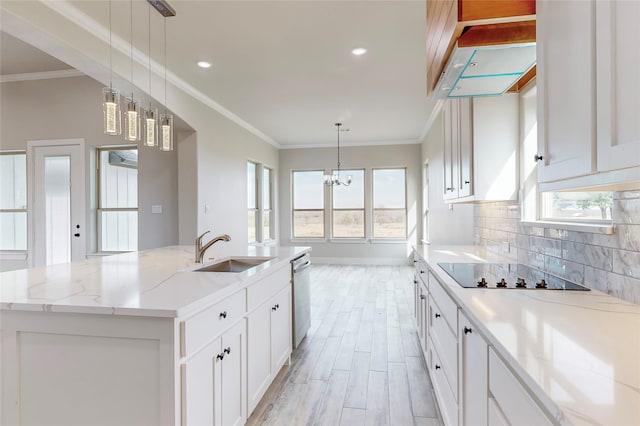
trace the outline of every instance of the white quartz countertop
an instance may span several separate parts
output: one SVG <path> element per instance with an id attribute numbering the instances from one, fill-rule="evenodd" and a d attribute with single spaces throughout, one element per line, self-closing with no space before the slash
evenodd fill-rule
<path id="1" fill-rule="evenodd" d="M 190 246 L 175 246 L 95 258 L 77 262 L 0 273 L 0 310 L 39 311 L 169 317 L 180 317 L 214 302 L 235 292 L 278 269 L 303 253 L 310 251 L 309 247 L 256 247 L 250 246 L 243 250 L 231 249 L 220 244 L 209 248 L 205 258 L 216 258 L 201 265 L 194 262 L 194 248 Z M 273 257 L 273 259 L 256 267 L 240 273 L 192 272 L 196 268 L 223 260 L 231 256 Z"/>
<path id="2" fill-rule="evenodd" d="M 580 424 L 613 426 L 640 425 L 640 307 L 596 290 L 582 291 L 467 289 L 461 287 L 436 264 L 442 262 L 491 262 L 514 263 L 477 247 L 469 246 L 436 247 L 419 245 L 416 249 L 446 288 L 451 297 L 469 314 L 470 319 L 494 348 L 533 392 L 539 401 L 559 424 Z"/>

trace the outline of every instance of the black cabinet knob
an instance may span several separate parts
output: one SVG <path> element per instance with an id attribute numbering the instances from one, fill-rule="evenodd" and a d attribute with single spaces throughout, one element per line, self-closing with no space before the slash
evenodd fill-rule
<path id="1" fill-rule="evenodd" d="M 223 318 L 223 319 L 227 317 L 227 311 L 224 311 L 219 314 L 219 318 Z"/>
<path id="2" fill-rule="evenodd" d="M 223 360 L 224 356 L 224 353 L 221 353 L 217 355 L 216 358 L 218 360 Z"/>
<path id="3" fill-rule="evenodd" d="M 537 162 L 543 160 L 543 155 L 535 154 L 534 157 L 534 161 Z"/>
<path id="4" fill-rule="evenodd" d="M 442 316 L 440 314 L 436 313 L 435 314 L 435 318 L 439 318 Z"/>
<path id="5" fill-rule="evenodd" d="M 465 180 L 464 183 L 464 184 L 468 184 L 466 185 L 470 184 L 470 181 L 469 180 Z"/>
<path id="6" fill-rule="evenodd" d="M 74 237 L 80 237 L 80 233 L 76 233 L 75 232 Z"/>
<path id="7" fill-rule="evenodd" d="M 416 280 L 412 281 L 415 283 L 413 284 L 418 284 L 418 281 Z"/>
<path id="8" fill-rule="evenodd" d="M 463 330 L 465 335 L 466 334 L 472 333 L 472 329 L 468 327 L 465 326 Z"/>
<path id="9" fill-rule="evenodd" d="M 232 348 L 229 347 L 225 348 L 223 352 L 227 354 L 230 354 L 231 350 L 231 349 Z"/>
<path id="10" fill-rule="evenodd" d="M 277 304 L 272 307 L 272 311 L 277 311 L 275 310 L 279 309 L 279 304 Z"/>
<path id="11" fill-rule="evenodd" d="M 424 274 L 426 272 L 424 270 L 420 270 L 420 274 Z"/>
<path id="12" fill-rule="evenodd" d="M 435 367 L 436 371 L 437 370 L 441 368 L 440 366 L 436 364 Z"/>
<path id="13" fill-rule="evenodd" d="M 423 300 L 427 299 L 426 298 L 426 296 L 424 295 L 420 295 L 420 299 Z"/>

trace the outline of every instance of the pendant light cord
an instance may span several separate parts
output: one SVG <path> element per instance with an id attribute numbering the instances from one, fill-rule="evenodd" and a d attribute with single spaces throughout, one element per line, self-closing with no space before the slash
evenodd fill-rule
<path id="1" fill-rule="evenodd" d="M 110 76 L 109 74 L 110 80 L 110 89 L 112 92 L 112 4 L 111 0 L 109 2 L 109 62 Z"/>
<path id="2" fill-rule="evenodd" d="M 149 78 L 148 76 L 149 82 L 149 106 L 151 109 L 151 82 L 152 78 L 151 63 L 151 12 L 150 14 L 151 7 L 149 3 L 148 5 L 148 64 Z"/>
<path id="3" fill-rule="evenodd" d="M 340 167 L 340 140 L 339 135 L 341 123 L 336 123 L 337 131 L 338 132 L 337 137 L 338 145 L 337 152 L 338 160 L 337 164 L 338 168 L 338 175 L 339 177 Z"/>
<path id="4" fill-rule="evenodd" d="M 133 63 L 134 59 L 133 58 L 133 0 L 130 0 L 130 55 L 131 63 L 130 61 L 131 71 L 131 101 L 133 102 L 134 97 L 133 96 L 133 67 L 134 69 Z"/>
<path id="5" fill-rule="evenodd" d="M 167 42 L 166 31 L 166 16 L 164 19 L 164 59 L 163 57 L 164 63 L 164 96 L 165 116 L 167 112 L 167 76 L 166 55 L 166 46 Z"/>

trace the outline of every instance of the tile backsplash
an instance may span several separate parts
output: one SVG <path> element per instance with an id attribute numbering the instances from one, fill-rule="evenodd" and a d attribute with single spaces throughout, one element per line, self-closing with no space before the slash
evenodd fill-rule
<path id="1" fill-rule="evenodd" d="M 538 226 L 534 223 L 520 221 L 520 205 L 516 202 L 496 202 L 474 205 L 474 244 L 486 246 L 490 250 L 506 256 L 518 262 L 542 269 L 561 277 L 607 293 L 633 303 L 640 304 L 640 191 L 614 192 L 612 219 L 615 230 L 613 235 L 557 229 L 550 225 Z"/>

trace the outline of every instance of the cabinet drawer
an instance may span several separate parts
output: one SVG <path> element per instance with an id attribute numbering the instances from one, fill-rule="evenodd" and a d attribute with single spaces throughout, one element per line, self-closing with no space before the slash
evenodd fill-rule
<path id="1" fill-rule="evenodd" d="M 272 274 L 260 280 L 247 288 L 247 310 L 251 311 L 268 300 L 276 294 L 283 288 L 291 283 L 291 268 L 289 264 L 287 264 Z"/>
<path id="2" fill-rule="evenodd" d="M 226 330 L 229 327 L 239 320 L 243 318 L 246 310 L 245 295 L 245 290 L 241 290 L 181 323 L 181 356 L 186 356 L 193 353 Z"/>
<path id="3" fill-rule="evenodd" d="M 436 312 L 443 317 L 447 323 L 454 335 L 457 336 L 457 306 L 445 291 L 440 283 L 430 271 L 429 273 L 429 279 L 430 283 L 429 287 L 429 291 L 435 303 L 440 310 Z"/>
<path id="4" fill-rule="evenodd" d="M 424 262 L 417 256 L 414 257 L 415 262 L 414 264 L 415 270 L 415 274 L 426 286 L 428 282 L 428 270 L 425 262 Z"/>
<path id="5" fill-rule="evenodd" d="M 552 424 L 549 419 L 542 411 L 535 401 L 531 397 L 529 393 L 520 383 L 503 362 L 498 357 L 492 349 L 489 350 L 489 389 L 495 399 L 495 401 L 506 419 L 511 424 L 515 424 L 525 426 L 529 425 L 533 426 L 548 425 Z"/>
<path id="6" fill-rule="evenodd" d="M 434 346 L 436 342 L 430 342 L 429 348 L 430 374 L 438 403 L 442 413 L 443 419 L 445 425 L 458 425 L 458 407 L 456 399 L 452 392 L 442 368 L 442 360 Z"/>
<path id="7" fill-rule="evenodd" d="M 458 397 L 457 352 L 457 340 L 443 318 L 438 312 L 442 312 L 434 302 L 433 298 L 429 297 L 429 310 L 431 314 L 429 321 L 429 334 L 442 362 L 439 364 L 443 370 L 452 393 L 457 402 Z"/>

